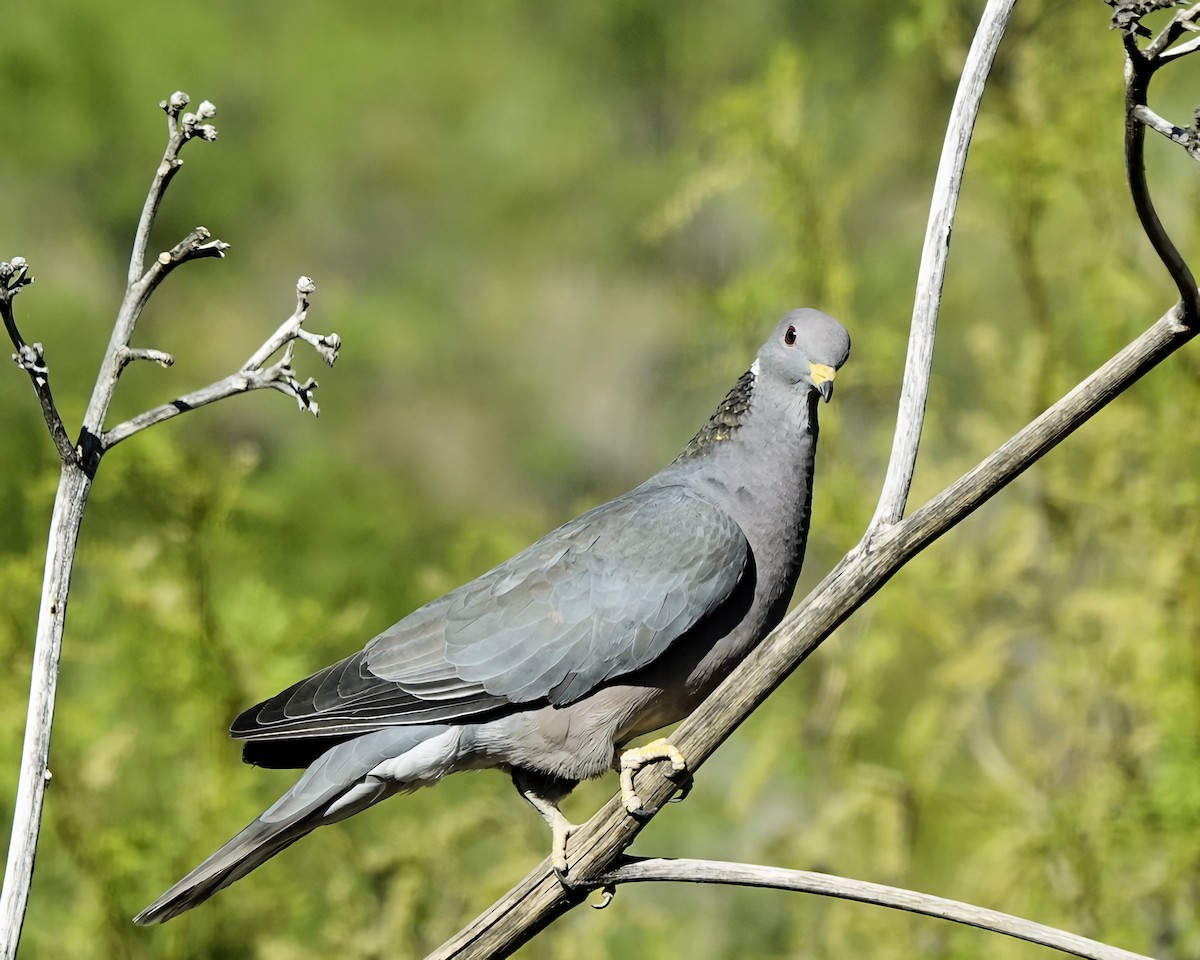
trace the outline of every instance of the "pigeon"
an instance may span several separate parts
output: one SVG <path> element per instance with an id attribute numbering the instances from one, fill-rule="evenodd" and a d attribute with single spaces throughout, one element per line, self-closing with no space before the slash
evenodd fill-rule
<path id="1" fill-rule="evenodd" d="M 836 372 L 849 357 L 850 337 L 840 322 L 812 308 L 788 312 L 708 421 L 673 462 L 633 490 L 578 516 L 497 567 L 411 613 L 351 655 L 245 711 L 232 723 L 231 736 L 244 741 L 243 760 L 262 767 L 305 769 L 296 784 L 255 820 L 133 919 L 143 925 L 166 921 L 204 901 L 318 827 L 347 818 L 392 795 L 431 786 L 452 772 L 489 768 L 503 770 L 552 828 L 551 862 L 565 883 L 570 823 L 557 806 L 579 781 L 619 768 L 624 805 L 633 816 L 642 813 L 633 777 L 647 763 L 669 760 L 673 776 L 686 776 L 686 759 L 665 740 L 626 750 L 629 741 L 684 718 L 782 620 L 799 576 L 809 527 L 819 400 L 830 401 Z"/>

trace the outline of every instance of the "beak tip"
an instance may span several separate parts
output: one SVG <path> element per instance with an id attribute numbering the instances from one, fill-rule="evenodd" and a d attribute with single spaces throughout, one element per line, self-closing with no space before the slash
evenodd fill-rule
<path id="1" fill-rule="evenodd" d="M 828 403 L 832 399 L 834 385 L 832 381 L 823 381 L 817 388 L 824 402 Z"/>

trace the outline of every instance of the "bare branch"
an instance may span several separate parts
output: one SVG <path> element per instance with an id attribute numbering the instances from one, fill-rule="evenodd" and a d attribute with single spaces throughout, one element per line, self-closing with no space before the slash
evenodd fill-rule
<path id="1" fill-rule="evenodd" d="M 309 305 L 308 297 L 316 290 L 315 285 L 310 278 L 303 276 L 298 279 L 296 288 L 297 302 L 292 314 L 243 365 L 243 370 L 257 369 L 280 349 L 295 339 L 302 339 L 319 352 L 328 366 L 333 366 L 342 343 L 336 332 L 323 336 L 312 334 L 302 329 Z"/>
<path id="2" fill-rule="evenodd" d="M 903 515 L 913 477 L 928 394 L 936 326 L 954 217 L 969 145 L 984 86 L 1016 0 L 989 0 L 970 48 L 951 113 L 938 168 L 918 277 L 907 357 L 892 451 L 878 506 L 868 528 L 868 534 L 898 522 Z"/>
<path id="3" fill-rule="evenodd" d="M 223 258 L 230 245 L 220 240 L 209 240 L 210 232 L 202 226 L 198 226 L 186 237 L 169 250 L 160 253 L 143 279 L 147 287 L 147 295 L 177 266 L 191 260 L 206 258 Z"/>
<path id="4" fill-rule="evenodd" d="M 1145 55 L 1151 59 L 1158 58 L 1187 31 L 1196 31 L 1196 25 L 1195 19 L 1200 10 L 1200 4 L 1196 4 L 1184 10 L 1179 11 L 1159 34 L 1146 46 Z"/>
<path id="5" fill-rule="evenodd" d="M 142 277 L 145 269 L 145 256 L 154 219 L 170 182 L 183 164 L 178 155 L 184 143 L 196 137 L 206 140 L 216 140 L 216 129 L 204 124 L 197 128 L 197 121 L 215 116 L 216 109 L 207 99 L 199 105 L 197 114 L 180 114 L 191 100 L 185 92 L 177 91 L 159 105 L 166 113 L 168 124 L 168 142 L 161 162 L 154 175 L 136 230 L 127 281 L 131 287 Z"/>
<path id="6" fill-rule="evenodd" d="M 1164 63 L 1192 53 L 1200 48 L 1200 36 L 1184 43 L 1166 50 L 1160 55 L 1159 60 Z"/>
<path id="7" fill-rule="evenodd" d="M 1188 129 L 1179 127 L 1157 114 L 1146 106 L 1139 104 L 1133 108 L 1132 115 L 1143 124 L 1169 139 L 1186 147 L 1191 146 Z"/>
<path id="8" fill-rule="evenodd" d="M 1091 960 L 1151 960 L 1146 957 L 1064 931 L 997 911 L 958 901 L 886 885 L 814 872 L 718 861 L 656 858 L 626 858 L 614 869 L 597 878 L 590 886 L 607 888 L 620 883 L 659 881 L 734 885 L 787 890 L 872 904 L 943 919 L 1024 940 Z"/>
<path id="9" fill-rule="evenodd" d="M 1144 231 L 1177 287 L 1182 305 L 1189 323 L 1200 319 L 1200 296 L 1194 276 L 1157 215 L 1146 178 L 1144 158 L 1146 125 L 1153 120 L 1162 120 L 1148 108 L 1148 90 L 1151 79 L 1164 62 L 1165 48 L 1186 30 L 1196 30 L 1195 16 L 1200 4 L 1179 12 L 1145 51 L 1138 50 L 1137 36 L 1147 34 L 1139 19 L 1148 12 L 1174 5 L 1164 0 L 1142 0 L 1120 3 L 1108 0 L 1115 7 L 1114 22 L 1124 30 L 1123 41 L 1126 54 L 1125 141 L 1126 172 L 1134 205 Z M 1190 41 L 1175 52 L 1178 57 L 1197 48 Z M 1173 139 L 1178 139 L 1165 129 L 1166 120 L 1154 128 Z"/>
<path id="10" fill-rule="evenodd" d="M 158 350 L 142 348 L 129 348 L 122 355 L 122 366 L 136 360 L 145 360 L 157 363 L 164 368 L 168 368 L 174 364 L 174 359 L 172 355 Z"/>
<path id="11" fill-rule="evenodd" d="M 44 350 L 41 343 L 27 344 L 17 327 L 12 301 L 22 288 L 32 283 L 34 278 L 28 275 L 28 265 L 23 257 L 14 257 L 12 261 L 0 261 L 0 315 L 16 351 L 11 358 L 29 374 L 51 437 L 64 464 L 77 462 L 78 455 L 70 439 L 54 402 L 49 380 L 49 371 L 44 358 Z"/>
<path id="12" fill-rule="evenodd" d="M 330 366 L 335 362 L 341 342 L 337 334 L 316 335 L 302 329 L 309 304 L 308 298 L 315 290 L 315 284 L 306 276 L 297 281 L 297 305 L 292 314 L 247 361 L 238 372 L 130 419 L 105 432 L 100 439 L 103 451 L 140 431 L 188 411 L 228 397 L 258 389 L 269 388 L 281 391 L 296 400 L 300 409 L 318 415 L 319 407 L 312 395 L 318 384 L 312 377 L 301 383 L 291 365 L 294 341 L 300 339 L 314 346 Z M 262 365 L 282 347 L 286 349 L 279 362 L 266 367 Z"/>
<path id="13" fill-rule="evenodd" d="M 302 409 L 309 408 L 315 415 L 317 405 L 308 395 L 317 385 L 312 379 L 302 385 L 298 383 L 290 367 L 282 361 L 264 370 L 241 371 L 124 421 L 102 435 L 102 445 L 106 451 L 116 444 L 145 429 L 189 411 L 229 397 L 259 389 L 268 388 L 279 389 L 298 400 Z"/>

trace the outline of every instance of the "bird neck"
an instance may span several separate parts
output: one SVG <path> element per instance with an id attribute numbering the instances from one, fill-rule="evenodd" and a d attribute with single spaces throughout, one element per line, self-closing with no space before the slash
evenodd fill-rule
<path id="1" fill-rule="evenodd" d="M 757 364 L 742 376 L 668 471 L 686 476 L 689 483 L 735 518 L 752 545 L 760 577 L 781 584 L 789 598 L 799 570 L 808 532 L 818 424 L 817 415 L 818 394 L 758 375 Z"/>

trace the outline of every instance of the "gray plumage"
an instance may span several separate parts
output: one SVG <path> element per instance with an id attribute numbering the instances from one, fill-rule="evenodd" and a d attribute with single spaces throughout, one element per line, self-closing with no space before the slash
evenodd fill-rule
<path id="1" fill-rule="evenodd" d="M 352 655 L 246 711 L 232 724 L 232 736 L 245 741 L 244 760 L 267 767 L 308 767 L 295 785 L 268 810 L 136 917 L 138 924 L 161 922 L 195 906 L 315 828 L 348 817 L 392 794 L 431 785 L 453 771 L 484 768 L 504 769 L 551 822 L 558 802 L 577 782 L 612 769 L 619 748 L 631 739 L 685 717 L 782 618 L 798 578 L 808 530 L 819 398 L 829 399 L 834 373 L 849 355 L 849 336 L 837 320 L 805 308 L 783 317 L 749 369 L 677 459 L 632 491 L 575 518 L 493 570 L 411 613 Z"/>

